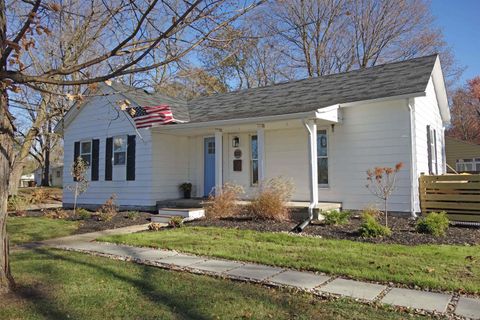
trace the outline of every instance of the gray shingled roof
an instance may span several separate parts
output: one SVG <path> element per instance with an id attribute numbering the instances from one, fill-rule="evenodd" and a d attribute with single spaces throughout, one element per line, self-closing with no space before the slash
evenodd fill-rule
<path id="1" fill-rule="evenodd" d="M 148 93 L 142 90 L 136 89 L 125 94 L 141 105 L 150 105 L 157 102 L 170 104 L 175 118 L 182 120 L 189 120 L 189 122 L 201 122 L 275 115 L 296 113 L 310 111 L 337 104 L 425 92 L 426 88 L 436 60 L 437 54 L 404 61 L 386 64 L 360 70 L 320 77 L 282 83 L 270 86 L 243 90 L 239 91 L 196 98 L 187 102 L 155 93 Z"/>

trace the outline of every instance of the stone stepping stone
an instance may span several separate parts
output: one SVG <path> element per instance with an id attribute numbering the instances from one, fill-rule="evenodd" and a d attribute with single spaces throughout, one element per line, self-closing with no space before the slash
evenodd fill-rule
<path id="1" fill-rule="evenodd" d="M 387 288 L 386 286 L 358 281 L 343 279 L 338 278 L 327 284 L 320 289 L 320 291 L 328 293 L 340 295 L 347 296 L 354 298 L 372 301 L 384 290 Z"/>
<path id="2" fill-rule="evenodd" d="M 173 265 L 181 267 L 188 267 L 194 264 L 196 264 L 205 261 L 205 259 L 194 256 L 182 255 L 178 254 L 173 256 L 164 258 L 159 260 L 161 263 Z"/>
<path id="3" fill-rule="evenodd" d="M 143 248 L 139 248 L 127 246 L 118 245 L 102 244 L 97 244 L 100 246 L 96 249 L 93 249 L 93 251 L 96 251 L 101 253 L 113 255 L 123 257 L 134 257 L 141 252 L 148 250 L 149 249 Z"/>
<path id="4" fill-rule="evenodd" d="M 427 310 L 427 311 L 446 312 L 449 303 L 453 295 L 439 293 L 415 290 L 400 288 L 392 288 L 385 296 L 381 301 L 383 303 L 398 306 Z"/>
<path id="5" fill-rule="evenodd" d="M 474 319 L 476 320 L 480 319 L 480 299 L 469 298 L 465 297 L 460 297 L 457 306 L 455 310 L 455 314 L 468 318 Z"/>
<path id="6" fill-rule="evenodd" d="M 286 271 L 278 274 L 272 277 L 270 280 L 272 282 L 281 284 L 295 287 L 303 289 L 310 290 L 322 284 L 331 278 L 323 275 L 317 275 L 312 273 L 289 270 Z"/>
<path id="7" fill-rule="evenodd" d="M 247 264 L 238 268 L 228 271 L 227 274 L 233 276 L 243 278 L 256 280 L 261 281 L 265 280 L 270 277 L 283 271 L 283 269 L 267 266 L 261 265 Z"/>
<path id="8" fill-rule="evenodd" d="M 159 261 L 166 258 L 171 257 L 178 255 L 178 253 L 173 251 L 164 250 L 152 249 L 147 249 L 147 250 L 136 253 L 132 257 L 137 259 L 153 261 Z"/>
<path id="9" fill-rule="evenodd" d="M 231 261 L 217 260 L 208 260 L 196 264 L 192 266 L 193 268 L 205 271 L 217 273 L 223 273 L 230 270 L 243 266 L 243 264 L 238 262 Z"/>

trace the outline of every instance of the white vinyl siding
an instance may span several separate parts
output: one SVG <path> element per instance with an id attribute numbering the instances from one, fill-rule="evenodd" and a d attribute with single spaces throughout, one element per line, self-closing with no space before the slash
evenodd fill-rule
<path id="1" fill-rule="evenodd" d="M 431 147 L 432 153 L 431 160 L 436 162 L 430 162 L 433 169 L 433 174 L 442 174 L 446 173 L 445 144 L 444 128 L 438 104 L 432 79 L 429 80 L 426 90 L 426 96 L 413 99 L 413 105 L 415 112 L 414 116 L 415 120 L 414 127 L 415 125 L 416 165 L 416 178 L 413 182 L 413 189 L 415 193 L 415 211 L 420 212 L 420 206 L 418 192 L 418 177 L 422 174 L 429 174 L 429 152 L 427 127 L 428 125 L 432 132 L 436 133 L 432 135 L 432 142 Z M 434 171 L 436 166 L 439 171 Z"/>
<path id="2" fill-rule="evenodd" d="M 137 135 L 136 152 L 136 181 L 125 181 L 126 171 L 123 165 L 118 176 L 113 172 L 113 181 L 105 181 L 105 142 L 107 137 L 134 135 L 138 134 L 127 115 L 115 108 L 115 101 L 122 100 L 121 96 L 113 94 L 105 96 L 95 96 L 90 98 L 76 117 L 64 131 L 64 167 L 63 171 L 64 183 L 63 202 L 67 204 L 73 203 L 73 194 L 65 188 L 73 182 L 70 173 L 73 157 L 74 142 L 88 139 L 100 139 L 99 158 L 99 181 L 90 182 L 87 191 L 79 196 L 78 203 L 89 205 L 101 205 L 114 193 L 117 197 L 118 204 L 128 206 L 155 206 L 156 199 L 151 190 L 152 182 L 152 159 L 151 134 L 149 130 L 139 129 L 141 137 Z"/>

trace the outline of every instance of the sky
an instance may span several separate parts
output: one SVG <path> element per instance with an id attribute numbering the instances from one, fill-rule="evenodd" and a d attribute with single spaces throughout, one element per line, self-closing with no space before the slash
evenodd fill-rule
<path id="1" fill-rule="evenodd" d="M 431 9 L 436 19 L 435 24 L 442 29 L 447 43 L 451 46 L 460 65 L 466 67 L 462 76 L 457 85 L 462 85 L 466 80 L 480 75 L 480 0 L 431 0 Z"/>

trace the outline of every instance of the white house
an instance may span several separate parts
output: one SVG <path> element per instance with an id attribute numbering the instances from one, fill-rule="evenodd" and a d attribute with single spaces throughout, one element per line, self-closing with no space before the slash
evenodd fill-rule
<path id="1" fill-rule="evenodd" d="M 243 185 L 248 199 L 261 180 L 281 175 L 291 178 L 295 185 L 294 200 L 308 201 L 313 205 L 319 202 L 340 202 L 345 209 L 361 209 L 378 201 L 366 188 L 366 170 L 378 166 L 393 166 L 400 161 L 406 166 L 399 172 L 397 188 L 390 201 L 391 210 L 409 213 L 419 212 L 418 178 L 421 173 L 442 174 L 446 172 L 444 130 L 450 119 L 447 97 L 438 55 L 424 57 L 338 74 L 205 97 L 184 101 L 113 83 L 101 85 L 98 90 L 102 94 L 93 95 L 77 107 L 72 108 L 56 130 L 64 132 L 64 188 L 74 182 L 69 173 L 74 158 L 81 155 L 90 165 L 88 190 L 79 197 L 79 204 L 86 206 L 98 206 L 115 192 L 120 205 L 126 208 L 153 209 L 159 200 L 180 198 L 179 184 L 187 181 L 193 183 L 193 197 L 205 197 L 216 187 L 228 182 Z M 177 123 L 137 129 L 131 116 L 119 107 L 126 103 L 133 107 L 168 105 Z M 65 189 L 63 198 L 64 206 L 72 206 L 73 195 Z"/>
<path id="2" fill-rule="evenodd" d="M 51 186 L 58 187 L 62 187 L 63 183 L 63 165 L 59 164 L 60 165 L 54 165 L 50 166 L 49 175 L 49 185 Z M 42 185 L 41 184 L 43 173 L 43 168 L 39 167 L 34 172 L 34 176 L 35 184 L 38 186 Z"/>

